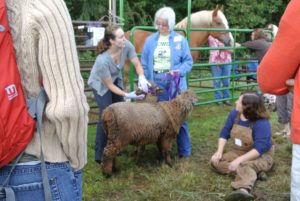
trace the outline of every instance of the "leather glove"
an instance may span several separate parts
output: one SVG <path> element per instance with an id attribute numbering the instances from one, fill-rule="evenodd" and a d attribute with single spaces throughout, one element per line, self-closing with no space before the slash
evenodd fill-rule
<path id="1" fill-rule="evenodd" d="M 144 91 L 144 92 L 148 93 L 148 87 L 152 85 L 147 81 L 147 80 L 144 75 L 139 75 L 138 82 L 138 87 Z"/>
<path id="2" fill-rule="evenodd" d="M 142 99 L 146 96 L 144 94 L 138 95 L 137 96 L 135 91 L 133 91 L 129 93 L 125 93 L 124 97 L 126 98 L 124 99 Z"/>

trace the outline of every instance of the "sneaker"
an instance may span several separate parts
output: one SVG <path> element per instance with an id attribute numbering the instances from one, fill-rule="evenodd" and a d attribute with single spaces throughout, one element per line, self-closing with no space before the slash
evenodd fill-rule
<path id="1" fill-rule="evenodd" d="M 231 101 L 223 101 L 224 104 L 228 106 L 232 106 L 233 105 L 229 102 Z"/>
<path id="2" fill-rule="evenodd" d="M 96 163 L 101 164 L 103 162 L 100 160 L 95 160 Z"/>
<path id="3" fill-rule="evenodd" d="M 285 135 L 289 136 L 291 131 L 290 128 L 290 127 L 289 123 L 285 123 L 287 124 L 282 124 L 283 129 L 281 131 L 277 132 L 275 132 L 275 135 L 281 135 L 285 136 Z"/>
<path id="4" fill-rule="evenodd" d="M 254 196 L 248 192 L 249 191 L 243 188 L 241 188 L 239 189 L 235 191 L 234 191 L 225 197 L 225 201 L 252 201 L 254 200 Z"/>

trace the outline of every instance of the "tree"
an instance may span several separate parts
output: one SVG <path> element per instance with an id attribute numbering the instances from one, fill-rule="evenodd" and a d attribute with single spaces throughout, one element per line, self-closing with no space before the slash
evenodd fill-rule
<path id="1" fill-rule="evenodd" d="M 264 27 L 269 23 L 278 24 L 281 17 L 289 0 L 270 0 L 266 1 L 256 0 L 251 1 L 247 0 L 192 0 L 192 13 L 201 10 L 211 10 L 218 4 L 224 4 L 224 12 L 229 22 L 231 28 L 249 28 Z M 125 30 L 137 25 L 152 25 L 155 12 L 163 6 L 169 6 L 173 7 L 176 13 L 177 22 L 187 15 L 187 2 L 182 3 L 182 1 L 156 0 L 124 0 L 124 8 Z M 108 14 L 108 4 L 109 0 L 65 0 L 73 19 L 88 20 L 98 20 L 103 16 Z"/>

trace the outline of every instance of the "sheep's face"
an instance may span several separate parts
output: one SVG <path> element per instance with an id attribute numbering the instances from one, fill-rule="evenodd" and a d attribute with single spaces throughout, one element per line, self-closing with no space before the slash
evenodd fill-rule
<path id="1" fill-rule="evenodd" d="M 181 92 L 179 96 L 177 96 L 181 99 L 187 100 L 193 104 L 194 105 L 198 102 L 198 98 L 194 91 L 190 90 L 186 90 L 188 91 Z"/>
<path id="2" fill-rule="evenodd" d="M 194 105 L 198 102 L 198 98 L 196 94 L 192 90 L 188 90 L 183 92 L 175 99 L 177 101 L 186 112 L 190 112 L 192 110 L 193 106 Z"/>

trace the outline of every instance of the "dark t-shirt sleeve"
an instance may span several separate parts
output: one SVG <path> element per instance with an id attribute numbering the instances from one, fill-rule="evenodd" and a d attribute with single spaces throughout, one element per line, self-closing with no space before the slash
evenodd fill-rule
<path id="1" fill-rule="evenodd" d="M 261 48 L 261 44 L 260 46 L 259 41 L 255 40 L 251 41 L 249 41 L 242 43 L 242 45 L 249 48 L 253 50 L 257 50 Z"/>
<path id="2" fill-rule="evenodd" d="M 261 120 L 257 120 L 253 125 L 253 129 L 252 134 L 254 143 L 253 148 L 257 150 L 260 154 L 261 155 L 270 150 L 271 146 L 272 146 L 271 139 L 271 129 L 270 122 L 266 119 L 259 119 Z"/>
<path id="3" fill-rule="evenodd" d="M 238 111 L 234 109 L 234 110 L 231 111 L 228 116 L 223 128 L 222 129 L 220 133 L 220 138 L 223 138 L 227 140 L 231 137 L 230 136 L 231 130 L 235 121 L 236 116 L 238 115 Z"/>

